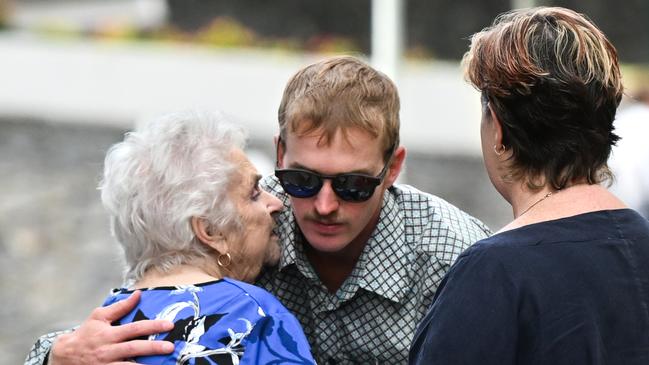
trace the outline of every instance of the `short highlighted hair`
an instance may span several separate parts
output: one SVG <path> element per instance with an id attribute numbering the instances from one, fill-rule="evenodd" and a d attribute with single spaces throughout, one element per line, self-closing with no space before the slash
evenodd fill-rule
<path id="1" fill-rule="evenodd" d="M 524 178 L 530 188 L 537 188 L 546 183 L 559 190 L 574 181 L 585 180 L 592 184 L 601 182 L 612 176 L 606 164 L 612 147 L 619 138 L 613 131 L 613 122 L 623 91 L 617 53 L 614 47 L 600 29 L 585 16 L 568 9 L 557 7 L 539 7 L 508 12 L 498 16 L 491 26 L 472 36 L 470 49 L 463 58 L 466 77 L 483 95 L 483 103 L 489 105 L 501 121 L 503 129 L 503 144 L 512 150 L 511 173 L 514 179 Z"/>

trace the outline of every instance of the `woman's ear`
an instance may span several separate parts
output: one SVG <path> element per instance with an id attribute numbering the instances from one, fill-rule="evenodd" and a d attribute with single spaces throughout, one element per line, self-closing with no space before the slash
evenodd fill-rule
<path id="1" fill-rule="evenodd" d="M 208 223 L 204 218 L 192 217 L 191 222 L 192 229 L 195 235 L 200 242 L 212 248 L 222 254 L 228 253 L 227 244 L 225 238 L 221 232 L 213 232 Z"/>
<path id="2" fill-rule="evenodd" d="M 503 140 L 502 125 L 500 120 L 497 115 L 494 111 L 490 103 L 488 103 L 487 107 L 489 111 L 493 127 L 493 131 L 494 145 L 499 146 L 503 145 Z"/>

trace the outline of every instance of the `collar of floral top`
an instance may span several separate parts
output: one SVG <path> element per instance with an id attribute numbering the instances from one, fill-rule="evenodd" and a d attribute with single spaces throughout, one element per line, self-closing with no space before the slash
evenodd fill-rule
<path id="1" fill-rule="evenodd" d="M 412 245 L 407 242 L 405 237 L 403 214 L 400 210 L 391 189 L 384 194 L 379 221 L 350 276 L 339 290 L 345 296 L 352 296 L 360 288 L 373 292 L 385 298 L 398 303 L 407 292 L 410 285 L 410 278 L 408 274 L 408 264 L 411 257 Z M 277 231 L 281 248 L 281 254 L 279 266 L 280 271 L 290 265 L 297 265 L 304 276 L 315 280 L 315 272 L 302 251 L 296 245 L 304 239 L 296 223 L 287 195 L 282 192 L 275 192 L 281 194 L 280 198 L 284 201 L 285 209 L 279 214 Z"/>

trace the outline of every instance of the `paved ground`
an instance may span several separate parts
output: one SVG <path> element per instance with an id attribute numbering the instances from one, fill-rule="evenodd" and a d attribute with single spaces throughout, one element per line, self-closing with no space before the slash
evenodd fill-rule
<path id="1" fill-rule="evenodd" d="M 94 306 L 99 305 L 110 288 L 120 284 L 120 266 L 115 244 L 110 240 L 107 221 L 99 202 L 96 186 L 105 149 L 120 139 L 123 132 L 120 128 L 70 124 L 64 124 L 14 118 L 0 120 L 0 199 L 0 294 L 3 309 L 0 313 L 0 365 L 21 363 L 34 338 L 45 331 L 68 327 L 82 320 Z M 482 219 L 493 227 L 498 227 L 506 221 L 509 212 L 488 183 L 480 159 L 473 157 L 435 156 L 412 154 L 407 159 L 406 179 L 409 183 L 442 196 Z M 272 151 L 268 143 L 253 140 L 250 146 L 269 158 Z"/>

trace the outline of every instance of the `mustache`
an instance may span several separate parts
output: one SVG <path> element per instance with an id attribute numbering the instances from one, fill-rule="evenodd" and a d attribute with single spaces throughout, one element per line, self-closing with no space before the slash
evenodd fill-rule
<path id="1" fill-rule="evenodd" d="M 332 213 L 332 214 L 324 216 L 316 213 L 310 213 L 304 216 L 305 220 L 323 224 L 344 224 L 344 223 L 336 213 Z"/>

